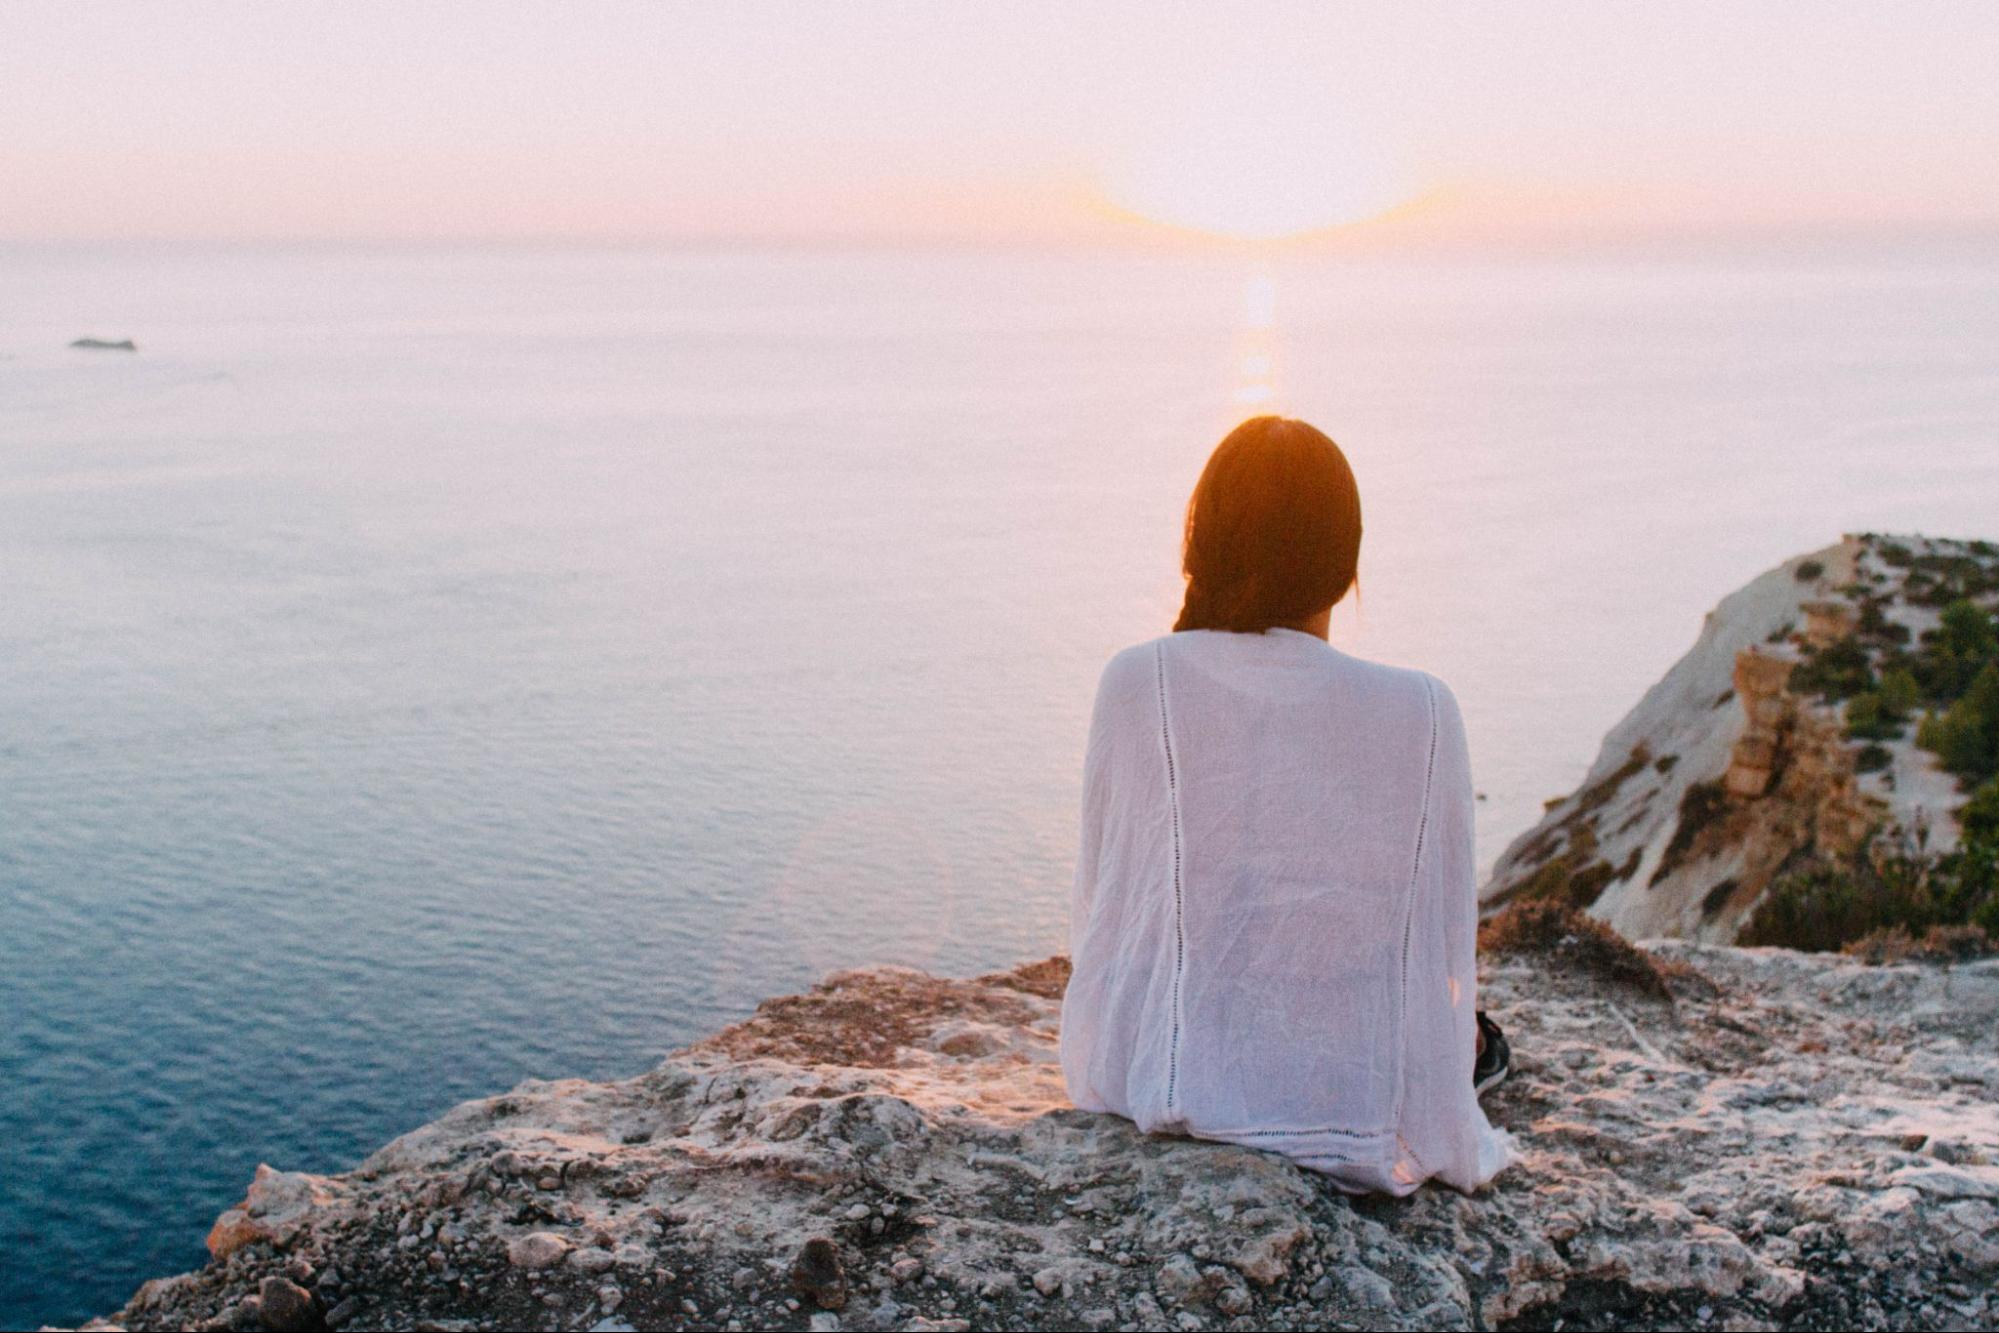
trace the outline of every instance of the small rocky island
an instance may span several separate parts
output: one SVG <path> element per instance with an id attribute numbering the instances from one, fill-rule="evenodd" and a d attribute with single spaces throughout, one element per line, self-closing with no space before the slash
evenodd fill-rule
<path id="1" fill-rule="evenodd" d="M 92 337 L 84 337 L 73 340 L 69 345 L 72 349 L 119 351 L 134 352 L 138 350 L 135 342 L 131 339 L 109 340 Z"/>
<path id="2" fill-rule="evenodd" d="M 336 1177 L 260 1168 L 243 1201 L 215 1221 L 202 1270 L 149 1282 L 102 1327 L 250 1329 L 1684 1329 L 1999 1328 L 1999 964 L 1975 918 L 1989 899 L 1950 900 L 1964 924 L 1908 930 L 1988 869 L 1977 800 L 1987 642 L 1967 612 L 1999 593 L 1999 553 L 1980 546 L 1865 537 L 1790 563 L 1722 603 L 1691 653 L 1612 735 L 1594 772 L 1503 858 L 1480 939 L 1482 999 L 1514 1037 L 1515 1074 L 1486 1100 L 1522 1159 L 1476 1197 L 1430 1187 L 1405 1200 L 1347 1198 L 1279 1156 L 1136 1131 L 1129 1122 L 1068 1107 L 1055 1055 L 1064 959 L 962 981 L 891 967 L 842 972 L 621 1082 L 538 1081 L 455 1109 Z M 1743 931 L 1765 904 L 1831 877 L 1904 914 L 1845 953 L 1738 947 L 1686 938 L 1631 943 L 1616 931 L 1712 939 Z M 1926 868 L 1916 897 L 1896 857 Z"/>

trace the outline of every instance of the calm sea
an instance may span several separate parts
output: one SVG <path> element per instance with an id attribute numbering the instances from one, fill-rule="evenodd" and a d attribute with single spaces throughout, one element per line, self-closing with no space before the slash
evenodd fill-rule
<path id="1" fill-rule="evenodd" d="M 534 1076 L 618 1076 L 830 968 L 888 960 L 965 973 L 1061 946 L 1081 746 L 1096 671 L 1113 650 L 1164 630 L 1176 608 L 1179 508 L 1212 442 L 1264 402 L 1322 424 L 1349 450 L 1366 498 L 1362 599 L 1335 617 L 1342 648 L 1435 670 L 1456 686 L 1472 731 L 1485 861 L 1583 773 L 1603 732 L 1691 641 L 1708 606 L 1764 567 L 1856 528 L 1999 536 L 1999 250 L 1558 259 L 1245 261 L 1082 256 L 584 251 L 3 249 L 0 275 L 0 1326 L 75 1320 L 117 1305 L 140 1279 L 196 1265 L 206 1224 L 239 1196 L 256 1163 L 334 1171 L 456 1102 Z M 67 349 L 82 335 L 138 339 L 137 355 Z"/>

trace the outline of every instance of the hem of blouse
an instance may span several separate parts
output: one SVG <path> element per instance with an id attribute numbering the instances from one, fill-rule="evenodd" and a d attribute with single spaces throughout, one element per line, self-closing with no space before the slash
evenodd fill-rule
<path id="1" fill-rule="evenodd" d="M 1393 1131 L 1362 1134 L 1339 1130 L 1317 1131 L 1230 1131 L 1200 1128 L 1189 1131 L 1197 1137 L 1280 1154 L 1306 1164 L 1319 1161 L 1366 1167 L 1385 1174 L 1391 1171 L 1398 1156 L 1397 1147 L 1400 1136 Z"/>

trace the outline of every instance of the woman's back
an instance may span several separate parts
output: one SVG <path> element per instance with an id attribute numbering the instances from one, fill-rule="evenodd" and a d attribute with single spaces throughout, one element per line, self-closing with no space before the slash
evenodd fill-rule
<path id="1" fill-rule="evenodd" d="M 1077 1105 L 1129 1115 L 1144 1129 L 1174 1129 L 1287 1153 L 1351 1189 L 1406 1193 L 1431 1174 L 1472 1189 L 1505 1163 L 1506 1141 L 1489 1127 L 1473 1096 L 1475 937 L 1470 780 L 1462 725 L 1449 691 L 1430 676 L 1355 660 L 1306 632 L 1275 628 L 1261 633 L 1181 631 L 1120 653 L 1105 670 L 1092 720 L 1071 941 L 1075 969 L 1063 1010 L 1063 1064 Z"/>

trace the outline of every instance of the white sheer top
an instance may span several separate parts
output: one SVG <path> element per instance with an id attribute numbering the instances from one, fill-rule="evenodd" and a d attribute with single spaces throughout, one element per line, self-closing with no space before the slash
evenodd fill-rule
<path id="1" fill-rule="evenodd" d="M 1462 720 L 1450 690 L 1428 674 L 1360 661 L 1301 631 L 1197 631 L 1172 634 L 1118 653 L 1102 674 L 1086 754 L 1080 852 L 1071 913 L 1072 974 L 1062 1010 L 1061 1057 L 1070 1096 L 1078 1107 L 1127 1115 L 1146 1131 L 1168 1130 L 1285 1153 L 1350 1191 L 1407 1194 L 1432 1175 L 1466 1191 L 1485 1183 L 1512 1158 L 1508 1139 L 1490 1126 L 1473 1093 L 1476 917 L 1471 777 Z"/>

